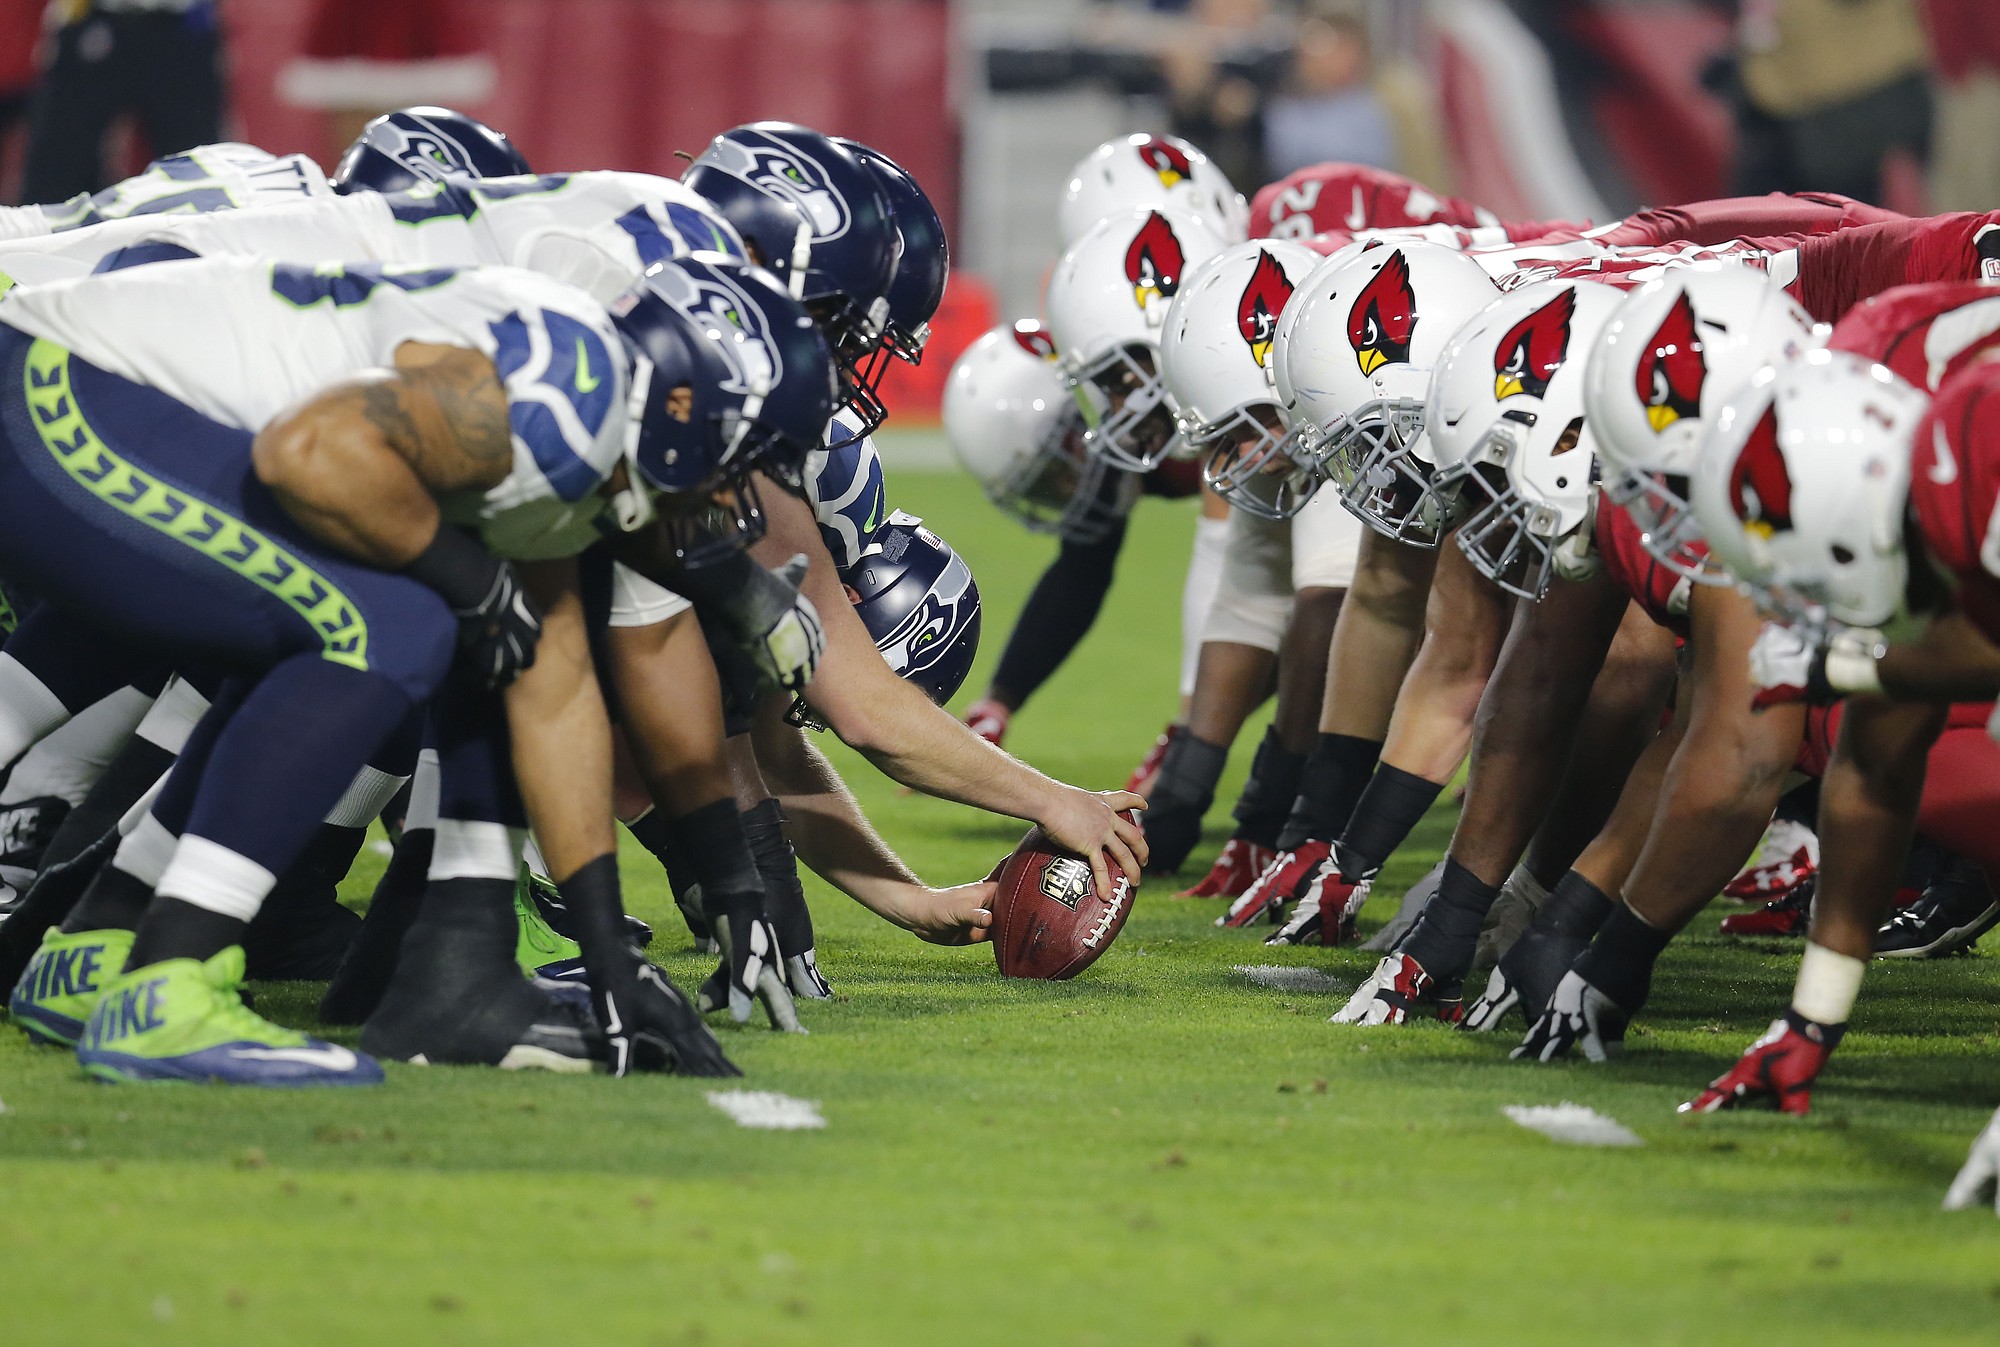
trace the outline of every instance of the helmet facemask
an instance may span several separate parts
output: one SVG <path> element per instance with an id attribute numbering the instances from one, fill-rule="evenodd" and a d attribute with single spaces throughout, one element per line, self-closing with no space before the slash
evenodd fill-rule
<path id="1" fill-rule="evenodd" d="M 1273 402 L 1240 405 L 1219 420 L 1189 427 L 1184 420 L 1180 428 L 1186 444 L 1204 458 L 1203 482 L 1232 505 L 1258 518 L 1276 521 L 1292 518 L 1304 506 L 1325 479 L 1314 457 L 1303 449 L 1296 431 L 1280 433 L 1281 413 Z"/>
<path id="2" fill-rule="evenodd" d="M 1034 450 L 1009 477 L 993 486 L 987 494 L 1001 509 L 1035 532 L 1054 533 L 1068 540 L 1080 542 L 1099 541 L 1120 518 L 1111 480 L 1119 471 L 1086 449 L 1085 417 L 1079 408 L 1065 405 L 1051 421 Z"/>
<path id="3" fill-rule="evenodd" d="M 1181 444 L 1170 394 L 1158 370 L 1157 353 L 1143 345 L 1117 345 L 1069 374 L 1069 382 L 1090 428 L 1084 442 L 1092 454 L 1127 472 L 1150 472 Z M 1109 407 L 1099 407 L 1097 398 L 1084 394 L 1086 387 L 1095 388 Z"/>
<path id="4" fill-rule="evenodd" d="M 1614 503 L 1625 509 L 1639 530 L 1641 544 L 1656 562 L 1671 572 L 1694 583 L 1721 586 L 1731 584 L 1731 577 L 1708 558 L 1702 531 L 1688 498 L 1689 479 L 1686 474 L 1661 471 L 1629 471 L 1605 480 L 1603 490 Z"/>
<path id="5" fill-rule="evenodd" d="M 1316 449 L 1328 478 L 1336 484 L 1348 509 L 1382 534 L 1412 545 L 1435 548 L 1450 520 L 1449 500 L 1435 489 L 1435 469 L 1415 451 L 1425 426 L 1425 403 L 1420 399 L 1397 397 L 1368 401 L 1318 433 Z"/>
<path id="6" fill-rule="evenodd" d="M 1560 512 L 1546 503 L 1529 499 L 1513 482 L 1507 465 L 1524 450 L 1530 427 L 1504 414 L 1481 440 L 1464 466 L 1452 478 L 1462 487 L 1467 516 L 1456 532 L 1457 544 L 1475 568 L 1505 592 L 1539 601 L 1555 572 L 1555 551 L 1568 532 L 1562 529 Z"/>

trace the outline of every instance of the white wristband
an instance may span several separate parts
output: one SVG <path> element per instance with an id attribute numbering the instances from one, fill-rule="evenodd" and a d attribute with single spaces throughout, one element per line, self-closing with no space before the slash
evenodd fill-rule
<path id="1" fill-rule="evenodd" d="M 1825 674 L 1828 685 L 1842 693 L 1878 694 L 1882 691 L 1877 661 L 1880 653 L 1880 646 L 1858 647 L 1837 639 L 1827 653 L 1825 661 Z"/>
<path id="2" fill-rule="evenodd" d="M 1863 978 L 1865 961 L 1841 954 L 1808 941 L 1796 981 L 1792 1009 L 1807 1020 L 1826 1025 L 1844 1024 L 1850 1016 Z"/>

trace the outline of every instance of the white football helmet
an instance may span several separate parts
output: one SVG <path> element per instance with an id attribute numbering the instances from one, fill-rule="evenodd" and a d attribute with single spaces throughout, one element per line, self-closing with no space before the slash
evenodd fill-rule
<path id="1" fill-rule="evenodd" d="M 1908 576 L 1904 529 L 1913 435 L 1930 399 L 1889 370 L 1850 353 L 1814 350 L 1787 367 L 1765 367 L 1708 418 L 1690 487 L 1690 503 L 1713 558 L 1737 578 L 1768 612 L 1812 637 L 1824 632 L 1826 616 L 1851 626 L 1880 627 L 1899 614 Z"/>
<path id="2" fill-rule="evenodd" d="M 1443 511 L 1430 491 L 1432 454 L 1425 436 L 1425 409 L 1432 371 L 1452 335 L 1499 295 L 1480 267 L 1460 252 L 1430 244 L 1411 243 L 1336 254 L 1321 264 L 1300 286 L 1279 324 L 1275 378 L 1299 446 L 1287 446 L 1294 457 L 1311 457 L 1337 486 L 1348 509 L 1385 535 L 1420 546 L 1435 546 L 1445 526 Z"/>
<path id="3" fill-rule="evenodd" d="M 1158 368 L 1158 344 L 1172 300 L 1202 263 L 1227 245 L 1197 218 L 1173 208 L 1139 207 L 1102 220 L 1064 253 L 1052 273 L 1046 298 L 1048 329 L 1060 353 L 1061 365 L 1073 388 L 1097 387 L 1107 410 L 1092 423 L 1086 446 L 1130 472 L 1151 471 L 1176 447 L 1173 404 Z M 1098 399 L 1084 406 L 1087 417 L 1098 417 Z"/>
<path id="4" fill-rule="evenodd" d="M 1171 303 L 1160 344 L 1160 370 L 1178 410 L 1177 431 L 1188 449 L 1209 459 L 1203 473 L 1210 486 L 1234 504 L 1260 517 L 1281 520 L 1301 507 L 1320 481 L 1309 460 L 1303 465 L 1280 452 L 1286 425 L 1273 380 L 1274 343 L 1277 324 L 1296 287 L 1322 260 L 1313 250 L 1295 242 L 1267 239 L 1232 245 L 1200 266 Z"/>
<path id="5" fill-rule="evenodd" d="M 1059 208 L 1059 226 L 1063 247 L 1071 247 L 1101 220 L 1135 207 L 1171 207 L 1199 217 L 1223 242 L 1240 242 L 1247 237 L 1248 204 L 1209 157 L 1188 142 L 1173 136 L 1138 133 L 1107 141 L 1085 156 L 1068 176 Z"/>
<path id="6" fill-rule="evenodd" d="M 1739 265 L 1705 262 L 1672 270 L 1628 295 L 1598 338 L 1589 358 L 1585 381 L 1585 409 L 1599 455 L 1601 486 L 1611 500 L 1626 508 L 1639 529 L 1643 545 L 1665 568 L 1699 582 L 1728 583 L 1728 575 L 1707 564 L 1686 495 L 1706 419 L 1764 364 L 1785 364 L 1821 344 L 1819 333 L 1802 307 L 1764 272 Z"/>
<path id="7" fill-rule="evenodd" d="M 1435 439 L 1438 493 L 1457 500 L 1465 521 L 1457 529 L 1457 544 L 1476 568 L 1508 593 L 1538 600 L 1556 571 L 1557 548 L 1590 517 L 1595 481 L 1593 436 L 1585 421 L 1583 392 L 1586 356 L 1623 297 L 1617 290 L 1591 281 L 1550 281 L 1527 287 L 1486 308 L 1451 347 L 1434 383 L 1438 394 L 1428 410 L 1431 424 L 1449 428 Z"/>
<path id="8" fill-rule="evenodd" d="M 1002 325 L 984 334 L 961 355 L 948 376 L 941 412 L 947 437 L 958 458 L 1000 508 L 1033 530 L 1056 533 L 1075 542 L 1100 539 L 1124 516 L 1137 495 L 1138 479 L 1115 469 L 1083 448 L 1084 416 L 1057 364 L 1053 342 L 1037 322 Z"/>

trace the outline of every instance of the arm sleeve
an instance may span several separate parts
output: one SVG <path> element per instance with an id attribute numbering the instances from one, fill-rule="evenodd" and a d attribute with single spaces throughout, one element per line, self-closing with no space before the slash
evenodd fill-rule
<path id="1" fill-rule="evenodd" d="M 1100 539 L 1086 544 L 1065 540 L 1055 558 L 1032 591 L 1003 652 L 992 681 L 996 692 L 1018 709 L 1056 671 L 1092 626 L 1113 580 L 1116 562 L 1126 534 L 1123 520 Z"/>

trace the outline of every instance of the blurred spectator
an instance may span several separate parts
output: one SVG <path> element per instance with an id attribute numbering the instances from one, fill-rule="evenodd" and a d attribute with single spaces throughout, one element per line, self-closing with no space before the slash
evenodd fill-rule
<path id="1" fill-rule="evenodd" d="M 1832 191 L 1879 204 L 1884 199 L 1884 159 L 1901 150 L 1922 161 L 1928 153 L 1931 113 L 1924 35 L 1912 0 L 1743 0 L 1738 32 L 1738 150 L 1734 189 L 1743 194 L 1800 190 Z M 1991 17 L 1991 0 L 1977 7 Z"/>
<path id="2" fill-rule="evenodd" d="M 31 104 L 31 127 L 23 195 L 31 203 L 52 203 L 106 186 L 117 174 L 106 171 L 103 146 L 108 129 L 121 114 L 132 113 L 153 158 L 221 140 L 224 103 L 221 42 L 213 0 L 51 0 L 46 62 Z"/>
<path id="3" fill-rule="evenodd" d="M 1204 149 L 1236 185 L 1253 187 L 1271 179 L 1265 159 L 1265 101 L 1267 92 L 1278 84 L 1291 60 L 1292 22 L 1273 14 L 1270 0 L 1191 0 L 1185 22 L 1167 29 L 1158 54 L 1170 105 L 1170 130 Z"/>
<path id="4" fill-rule="evenodd" d="M 1372 85 L 1372 65 L 1366 26 L 1352 12 L 1325 6 L 1301 21 L 1290 78 L 1283 91 L 1271 99 L 1264 110 L 1264 149 L 1268 181 L 1314 163 L 1335 159 L 1391 169 L 1396 163 L 1394 135 L 1388 113 Z"/>
<path id="5" fill-rule="evenodd" d="M 458 0 L 316 0 L 304 53 L 280 70 L 278 96 L 291 105 L 319 109 L 327 116 L 328 154 L 336 157 L 374 116 L 397 108 L 425 104 L 465 108 L 489 98 L 497 80 L 493 58 L 479 51 L 474 26 L 468 23 Z"/>
<path id="6" fill-rule="evenodd" d="M 1934 91 L 1936 102 L 1931 181 L 1932 208 L 1939 211 L 1988 210 L 2000 204 L 2000 25 L 1993 0 L 1922 0 L 1939 82 Z"/>

